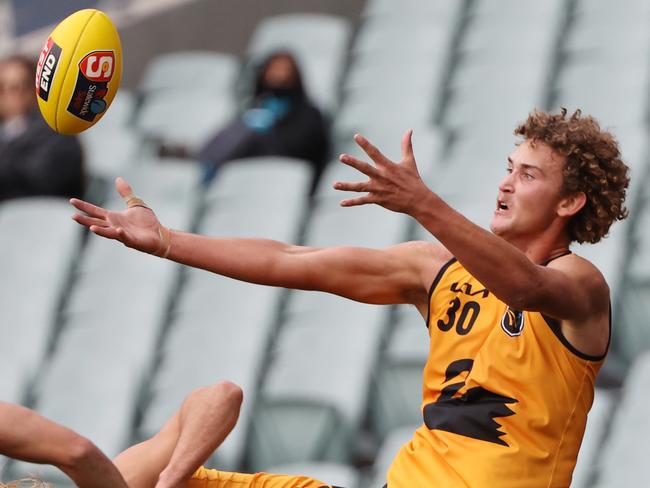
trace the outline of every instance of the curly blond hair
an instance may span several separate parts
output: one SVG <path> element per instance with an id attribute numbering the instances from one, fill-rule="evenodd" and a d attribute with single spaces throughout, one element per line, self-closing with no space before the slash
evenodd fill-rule
<path id="1" fill-rule="evenodd" d="M 0 482 L 0 488 L 53 488 L 53 486 L 39 479 L 35 478 L 24 478 L 22 479 L 13 481 L 6 483 Z"/>
<path id="2" fill-rule="evenodd" d="M 597 120 L 590 116 L 583 116 L 579 109 L 569 116 L 566 109 L 562 108 L 559 114 L 552 114 L 537 110 L 533 111 L 525 122 L 517 127 L 514 133 L 533 144 L 538 141 L 547 145 L 566 158 L 563 170 L 563 192 L 567 194 L 582 192 L 586 195 L 586 202 L 583 208 L 569 221 L 568 230 L 571 241 L 595 243 L 605 237 L 614 221 L 625 219 L 628 213 L 624 203 L 629 182 L 629 169 L 622 160 L 617 140 L 611 133 L 601 128 Z"/>

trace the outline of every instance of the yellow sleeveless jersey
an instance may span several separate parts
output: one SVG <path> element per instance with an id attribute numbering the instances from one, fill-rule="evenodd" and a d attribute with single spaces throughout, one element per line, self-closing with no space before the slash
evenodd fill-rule
<path id="1" fill-rule="evenodd" d="M 594 381 L 604 358 L 585 355 L 574 349 L 561 333 L 558 321 L 534 312 L 511 310 L 465 270 L 460 263 L 453 258 L 440 271 L 431 288 L 427 323 L 430 337 L 430 351 L 423 375 L 423 424 L 416 432 L 412 440 L 399 451 L 388 473 L 388 488 L 471 487 L 525 488 L 568 487 L 584 431 L 587 415 L 593 400 Z"/>

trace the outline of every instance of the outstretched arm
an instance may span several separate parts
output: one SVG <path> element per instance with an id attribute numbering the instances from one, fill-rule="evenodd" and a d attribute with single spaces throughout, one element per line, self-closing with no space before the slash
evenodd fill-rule
<path id="1" fill-rule="evenodd" d="M 397 163 L 392 162 L 367 140 L 358 134 L 354 139 L 373 161 L 374 165 L 345 154 L 341 156 L 341 161 L 369 177 L 369 181 L 357 183 L 338 182 L 333 186 L 339 190 L 365 192 L 364 196 L 341 201 L 342 206 L 353 206 L 374 203 L 393 211 L 405 213 L 413 217 L 436 237 L 464 266 L 469 272 L 505 303 L 518 310 L 541 311 L 559 319 L 589 320 L 596 316 L 601 318 L 607 316 L 608 290 L 601 274 L 589 263 L 578 258 L 570 260 L 566 263 L 554 263 L 550 266 L 541 266 L 512 244 L 474 224 L 448 205 L 425 185 L 418 172 L 411 142 L 412 131 L 408 131 L 402 139 L 402 160 Z"/>
<path id="2" fill-rule="evenodd" d="M 215 238 L 168 230 L 160 224 L 152 210 L 142 206 L 143 202 L 133 196 L 131 187 L 123 179 L 117 178 L 116 189 L 128 203 L 129 208 L 122 212 L 113 212 L 74 198 L 71 203 L 82 212 L 72 217 L 79 223 L 88 227 L 97 235 L 121 241 L 126 246 L 229 277 L 254 283 L 300 289 L 325 291 L 363 302 L 380 304 L 395 303 L 412 303 L 421 308 L 426 306 L 428 286 L 447 256 L 439 246 L 427 243 L 407 243 L 380 250 L 348 247 L 320 248 L 295 246 L 264 239 L 243 239 Z"/>
<path id="3" fill-rule="evenodd" d="M 80 488 L 126 488 L 126 483 L 112 462 L 89 440 L 66 428 L 46 419 L 30 409 L 16 405 L 0 402 L 0 453 L 15 459 L 42 464 L 52 464 L 65 472 Z"/>

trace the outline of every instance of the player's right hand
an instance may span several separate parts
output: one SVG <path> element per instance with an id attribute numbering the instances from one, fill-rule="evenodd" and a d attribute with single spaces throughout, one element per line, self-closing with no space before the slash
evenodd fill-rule
<path id="1" fill-rule="evenodd" d="M 150 208 L 143 206 L 133 206 L 121 212 L 111 211 L 82 200 L 72 198 L 69 202 L 82 213 L 73 214 L 73 220 L 89 228 L 93 233 L 106 238 L 118 240 L 128 247 L 152 254 L 161 255 L 165 248 L 161 232 L 162 227 L 154 212 Z M 124 179 L 118 177 L 115 182 L 115 188 L 126 202 L 134 198 L 133 190 Z"/>

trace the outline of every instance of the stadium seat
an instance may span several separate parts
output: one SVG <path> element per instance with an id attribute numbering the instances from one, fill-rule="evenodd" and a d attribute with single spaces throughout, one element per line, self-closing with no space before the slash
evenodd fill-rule
<path id="1" fill-rule="evenodd" d="M 172 90 L 176 89 L 198 91 L 205 93 L 213 92 L 226 93 L 232 91 L 240 71 L 240 64 L 234 56 L 222 53 L 206 51 L 180 51 L 159 55 L 152 59 L 147 66 L 137 89 L 146 97 L 159 90 Z"/>
<path id="2" fill-rule="evenodd" d="M 140 437 L 147 437 L 156 432 L 178 407 L 186 395 L 196 387 L 226 379 L 237 383 L 245 392 L 246 397 L 237 426 L 215 455 L 214 462 L 223 469 L 236 469 L 241 463 L 251 415 L 270 337 L 274 328 L 282 294 L 282 290 L 239 282 L 198 270 L 191 270 L 186 273 L 183 286 L 172 313 L 173 317 L 162 351 L 162 362 L 154 378 L 149 400 L 140 431 Z M 308 190 L 311 180 L 311 168 L 306 162 L 284 158 L 251 158 L 226 165 L 206 194 L 203 214 L 198 227 L 200 233 L 213 236 L 263 237 L 286 242 L 295 242 L 299 237 Z"/>
<path id="3" fill-rule="evenodd" d="M 254 412 L 247 458 L 252 470 L 264 470 L 273 465 L 300 462 L 328 461 L 340 463 L 344 462 L 349 455 L 353 440 L 351 434 L 352 428 L 345 421 L 334 405 L 321 399 L 311 399 L 303 396 L 287 396 L 283 398 L 269 399 L 261 394 Z"/>
<path id="4" fill-rule="evenodd" d="M 414 424 L 421 421 L 422 415 L 420 407 L 422 400 L 422 373 L 429 351 L 428 331 L 424 320 L 415 307 L 404 305 L 398 307 L 398 313 L 391 332 L 388 338 L 386 350 L 383 354 L 376 377 L 373 399 L 371 405 L 370 417 L 373 430 L 379 439 L 383 439 L 389 432 L 397 428 Z"/>
<path id="5" fill-rule="evenodd" d="M 353 447 L 353 436 L 361 427 L 368 392 L 367 388 L 377 360 L 380 343 L 385 329 L 386 317 L 384 308 L 344 302 L 341 298 L 339 306 L 331 307 L 332 299 L 317 300 L 321 295 L 316 295 L 304 309 L 290 302 L 285 321 L 271 353 L 273 358 L 260 394 L 260 402 L 254 416 L 253 433 L 249 453 L 249 462 L 256 469 L 264 469 L 270 465 L 301 461 L 324 461 L 345 462 Z"/>
<path id="6" fill-rule="evenodd" d="M 432 124 L 440 108 L 447 71 L 451 62 L 452 47 L 460 17 L 460 3 L 452 7 L 445 2 L 432 9 L 420 8 L 422 13 L 405 15 L 400 6 L 399 13 L 391 13 L 385 4 L 376 4 L 379 13 L 366 15 L 352 47 L 351 65 L 343 85 L 345 101 L 334 122 L 335 132 L 338 138 L 346 138 L 364 126 L 383 126 L 389 129 L 400 131 L 409 126 L 424 127 Z M 382 117 L 378 120 L 375 114 L 380 106 Z M 372 12 L 374 6 L 368 5 L 368 11 Z"/>
<path id="7" fill-rule="evenodd" d="M 507 16 L 508 15 L 518 15 L 523 14 L 530 15 L 534 14 L 546 16 L 553 13 L 559 9 L 566 8 L 565 3 L 561 0 L 556 0 L 545 2 L 536 3 L 533 5 L 527 6 L 516 0 L 499 0 L 499 2 L 493 2 L 489 0 L 480 0 L 473 3 L 470 8 L 471 15 L 478 15 L 485 16 L 490 14 Z"/>
<path id="8" fill-rule="evenodd" d="M 141 141 L 137 133 L 128 127 L 106 129 L 101 126 L 94 127 L 80 135 L 80 141 L 84 150 L 86 169 L 91 177 L 98 178 L 109 181 L 126 172 L 132 165 L 136 164 L 136 158 L 139 154 Z"/>
<path id="9" fill-rule="evenodd" d="M 0 205 L 0 225 L 3 230 L 0 241 L 0 341 L 1 347 L 8 354 L 0 354 L 0 370 L 21 373 L 20 380 L 29 381 L 36 372 L 52 343 L 57 324 L 57 316 L 61 302 L 67 294 L 67 286 L 75 255 L 81 245 L 81 228 L 71 220 L 72 208 L 65 199 L 45 198 L 30 198 L 6 202 Z M 13 399 L 20 398 L 21 394 L 16 389 L 22 391 L 26 383 L 16 384 L 17 378 L 6 380 L 7 395 L 13 391 Z"/>
<path id="10" fill-rule="evenodd" d="M 383 248 L 403 241 L 408 234 L 411 220 L 404 215 L 392 212 L 376 205 L 371 205 L 349 208 L 339 207 L 339 200 L 353 195 L 342 193 L 322 200 L 312 216 L 312 223 L 306 231 L 306 235 L 309 245 L 320 247 L 336 245 L 371 247 Z"/>
<path id="11" fill-rule="evenodd" d="M 370 57 L 377 59 L 384 48 L 389 59 L 395 58 L 401 48 L 411 47 L 416 53 L 433 53 L 443 57 L 448 51 L 452 41 L 452 35 L 454 26 L 453 22 L 446 22 L 444 18 L 433 18 L 409 16 L 402 14 L 399 22 L 395 22 L 395 15 L 374 17 L 366 19 L 352 47 L 352 52 L 356 59 Z"/>
<path id="12" fill-rule="evenodd" d="M 115 350 L 107 347 L 101 352 L 94 347 L 89 347 L 87 341 L 66 340 L 62 342 L 61 348 L 48 366 L 38 384 L 36 410 L 47 418 L 64 425 L 93 440 L 96 445 L 111 458 L 128 445 L 135 407 L 142 384 L 142 377 L 134 373 L 134 365 L 122 357 L 116 360 Z M 36 467 L 27 463 L 13 463 L 12 468 L 12 476 L 16 478 L 24 476 L 35 470 L 42 472 L 44 479 L 57 485 L 66 482 L 67 478 L 61 471 L 52 467 Z"/>
<path id="13" fill-rule="evenodd" d="M 350 437 L 361 428 L 370 380 L 377 360 L 388 317 L 388 309 L 356 303 L 323 293 L 292 292 L 283 314 L 283 323 L 271 353 L 272 360 L 260 394 L 260 403 L 255 412 L 248 459 L 251 466 L 261 470 L 273 464 L 303 461 L 326 461 L 344 462 L 353 448 Z M 319 195 L 305 235 L 305 244 L 311 246 L 351 245 L 375 247 L 384 247 L 403 241 L 410 232 L 411 221 L 406 217 L 375 206 L 346 209 L 337 205 L 342 196 L 333 192 Z"/>
<path id="14" fill-rule="evenodd" d="M 216 383 L 221 380 L 233 381 L 243 389 L 245 397 L 237 426 L 216 453 L 212 462 L 222 469 L 236 469 L 241 465 L 252 409 L 255 404 L 259 376 L 264 367 L 265 353 L 275 320 L 281 291 L 238 282 L 215 276 L 211 287 L 206 283 L 195 285 L 194 280 L 189 279 L 161 351 L 162 361 L 151 384 L 151 392 L 139 434 L 142 439 L 158 431 L 164 423 L 179 407 L 184 397 L 197 387 Z"/>
<path id="15" fill-rule="evenodd" d="M 626 2 L 614 6 L 599 2 L 577 1 L 575 7 L 573 27 L 567 32 L 562 54 L 567 61 L 565 69 L 561 71 L 558 82 L 558 102 L 582 108 L 584 112 L 593 113 L 606 127 L 617 127 L 633 125 L 643 126 L 647 121 L 646 107 L 648 74 L 646 70 L 650 37 L 646 24 L 649 12 L 647 4 L 640 2 Z"/>
<path id="16" fill-rule="evenodd" d="M 158 216 L 166 226 L 179 229 L 187 229 L 203 197 L 200 185 L 200 178 L 201 174 L 198 162 L 193 160 L 167 158 L 163 159 L 147 159 L 141 158 L 137 165 L 122 175 L 131 185 L 138 196 L 142 197 L 151 208 L 155 210 Z M 124 209 L 124 202 L 118 193 L 114 190 L 110 192 L 110 198 L 105 204 L 108 208 L 117 209 Z"/>
<path id="17" fill-rule="evenodd" d="M 643 243 L 645 247 L 641 247 L 632 254 L 621 289 L 621 300 L 617 309 L 620 321 L 618 328 L 614 329 L 614 340 L 613 344 L 618 352 L 622 354 L 628 364 L 632 362 L 636 356 L 650 349 L 650 325 L 647 320 L 650 313 L 649 301 L 650 293 L 650 263 L 648 259 L 648 234 L 646 226 Z M 645 215 L 642 222 L 647 222 Z"/>
<path id="18" fill-rule="evenodd" d="M 346 19 L 320 14 L 285 14 L 264 19 L 256 28 L 248 46 L 248 54 L 253 61 L 258 61 L 276 50 L 288 49 L 296 56 L 302 70 L 306 87 L 310 96 L 319 107 L 329 113 L 333 113 L 338 105 L 337 88 L 343 72 L 347 47 L 351 31 L 350 24 Z"/>
<path id="19" fill-rule="evenodd" d="M 203 144 L 207 143 L 210 137 L 226 125 L 235 114 L 235 102 L 231 94 L 215 92 L 205 93 L 176 89 L 170 89 L 163 92 L 156 92 L 147 97 L 137 115 L 135 126 L 144 139 L 153 145 L 162 144 L 169 146 L 180 146 L 186 148 L 193 154 L 200 150 Z"/>
<path id="20" fill-rule="evenodd" d="M 205 198 L 207 205 L 213 207 L 211 214 L 217 217 L 221 215 L 221 210 L 231 206 L 237 212 L 247 207 L 257 208 L 261 205 L 290 204 L 300 204 L 307 197 L 313 174 L 311 165 L 305 161 L 282 157 L 256 157 L 229 162 L 219 172 L 215 181 L 207 190 Z M 290 207 L 285 211 L 292 212 Z M 287 222 L 294 222 L 291 218 Z"/>
<path id="21" fill-rule="evenodd" d="M 121 88 L 114 98 L 109 111 L 105 112 L 97 126 L 88 130 L 83 132 L 82 134 L 116 130 L 129 128 L 133 123 L 137 108 L 137 96 L 132 92 L 125 88 Z"/>
<path id="22" fill-rule="evenodd" d="M 94 201 L 101 202 L 113 179 L 117 176 L 125 173 L 136 161 L 141 154 L 141 139 L 138 133 L 133 130 L 133 125 L 136 112 L 136 97 L 129 91 L 121 89 L 117 94 L 111 105 L 111 109 L 102 118 L 101 122 L 78 135 L 84 154 L 84 161 L 85 169 L 89 178 L 88 186 L 84 198 Z"/>
<path id="23" fill-rule="evenodd" d="M 594 402 L 588 416 L 584 437 L 577 460 L 576 466 L 573 473 L 571 488 L 590 488 L 593 486 L 594 476 L 598 466 L 600 450 L 608 430 L 614 405 L 616 401 L 614 392 L 609 391 L 596 388 L 595 393 Z"/>
<path id="24" fill-rule="evenodd" d="M 362 14 L 365 17 L 372 17 L 402 15 L 405 13 L 411 14 L 414 16 L 427 16 L 431 15 L 442 16 L 450 12 L 457 13 L 461 11 L 462 7 L 459 3 L 453 0 L 444 0 L 433 2 L 422 2 L 418 0 L 406 0 L 397 4 L 391 0 L 368 0 L 365 4 Z"/>
<path id="25" fill-rule="evenodd" d="M 357 95 L 348 98 L 337 115 L 334 122 L 334 134 L 339 139 L 349 139 L 352 135 L 365 127 L 376 127 L 383 132 L 393 131 L 400 134 L 409 127 L 427 127 L 432 126 L 435 112 L 436 93 L 424 93 L 419 97 L 412 96 L 402 99 L 394 97 L 382 100 L 381 118 L 378 118 L 377 106 L 378 100 L 378 93 L 361 91 Z"/>
<path id="26" fill-rule="evenodd" d="M 443 123 L 445 127 L 482 131 L 487 124 L 509 131 L 535 106 L 544 106 L 549 95 L 548 86 L 553 74 L 556 48 L 567 13 L 565 2 L 558 0 L 523 10 L 518 2 L 508 1 L 496 3 L 485 1 L 474 2 L 470 11 L 467 25 L 459 42 L 459 62 L 452 78 L 451 91 L 453 95 L 446 108 Z M 526 81 L 522 84 L 520 75 L 510 77 L 510 73 L 521 73 Z M 512 42 L 513 37 L 519 41 Z"/>
<path id="27" fill-rule="evenodd" d="M 647 413 L 647 393 L 650 386 L 650 355 L 646 353 L 639 356 L 630 369 L 629 375 L 626 379 L 623 390 L 618 398 L 618 405 L 606 440 L 602 449 L 602 454 L 598 462 L 598 470 L 595 484 L 589 485 L 599 488 L 607 488 L 620 485 L 629 486 L 645 486 L 650 485 L 650 473 L 646 467 L 646 447 L 650 429 Z"/>
<path id="28" fill-rule="evenodd" d="M 125 249 L 120 244 L 92 236 L 76 269 L 74 286 L 62 314 L 63 323 L 53 356 L 35 385 L 36 409 L 45 416 L 74 429 L 91 439 L 110 456 L 117 454 L 130 440 L 135 411 L 140 402 L 145 375 L 153 361 L 161 327 L 165 321 L 170 295 L 176 284 L 177 264 Z M 145 165 L 127 175 L 135 190 L 154 208 L 165 223 L 176 228 L 188 228 L 196 210 L 197 167 L 185 164 L 171 164 Z M 52 469 L 46 469 L 46 478 L 63 483 L 65 479 L 61 473 Z M 123 208 L 123 203 L 117 194 L 112 194 L 106 206 L 110 208 Z M 33 468 L 16 464 L 16 472 L 23 473 Z M 66 222 L 71 213 L 66 202 Z"/>
<path id="29" fill-rule="evenodd" d="M 441 162 L 443 150 L 445 143 L 445 136 L 441 131 L 431 127 L 412 128 L 413 132 L 412 143 L 419 173 L 425 179 L 430 175 L 438 174 L 441 169 Z M 401 148 L 401 139 L 407 128 L 397 128 L 377 127 L 373 125 L 360 126 L 355 130 L 365 137 L 387 157 L 396 163 L 402 159 Z M 323 172 L 317 192 L 318 197 L 339 195 L 341 199 L 344 194 L 332 188 L 332 184 L 336 181 L 362 181 L 368 178 L 355 169 L 341 162 L 337 158 L 329 163 Z M 352 133 L 349 136 L 339 141 L 335 154 L 346 153 L 368 162 L 373 163 L 365 152 L 354 142 Z"/>
<path id="30" fill-rule="evenodd" d="M 403 445 L 410 441 L 419 425 L 415 424 L 407 427 L 402 427 L 392 431 L 385 439 L 381 445 L 372 469 L 373 474 L 372 481 L 366 485 L 366 488 L 382 487 L 386 482 L 388 470 L 394 458 Z"/>
<path id="31" fill-rule="evenodd" d="M 615 306 L 618 302 L 623 272 L 626 266 L 628 249 L 627 246 L 627 222 L 615 223 L 608 236 L 594 246 L 587 243 L 580 245 L 574 245 L 573 250 L 579 255 L 587 259 L 597 266 L 605 278 L 610 289 L 610 299 L 614 307 L 613 314 L 614 323 L 618 323 L 617 311 Z"/>
<path id="32" fill-rule="evenodd" d="M 0 401 L 12 403 L 24 403 L 27 388 L 32 378 L 29 374 L 26 374 L 25 369 L 22 364 L 22 360 L 16 352 L 14 348 L 11 340 L 4 340 L 0 345 L 0 352 L 2 359 L 3 374 L 0 378 Z"/>

